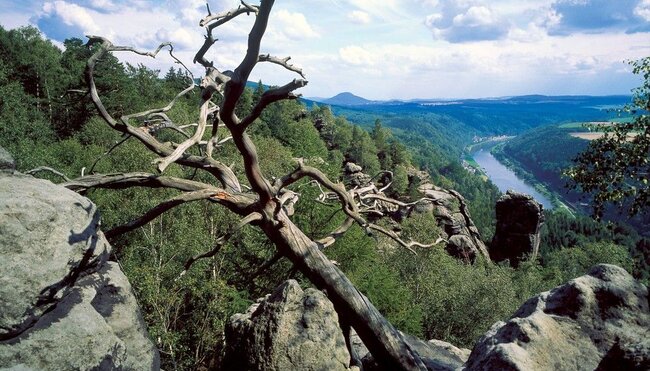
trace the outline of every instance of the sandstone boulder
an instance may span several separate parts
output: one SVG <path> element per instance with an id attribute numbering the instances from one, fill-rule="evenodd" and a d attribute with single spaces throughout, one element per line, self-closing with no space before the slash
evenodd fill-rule
<path id="1" fill-rule="evenodd" d="M 94 369 L 130 369 L 147 370 L 159 368 L 158 352 L 149 339 L 130 285 L 116 263 L 107 262 L 110 246 L 99 229 L 99 214 L 94 204 L 84 197 L 48 181 L 21 175 L 9 175 L 5 173 L 0 178 L 0 366 L 15 369 L 89 370 Z"/>
<path id="2" fill-rule="evenodd" d="M 496 323 L 476 344 L 464 368 L 468 370 L 633 370 L 650 370 L 650 317 L 648 289 L 619 267 L 604 264 L 596 266 L 586 275 L 573 280 L 548 292 L 536 296 L 524 303 L 508 321 Z"/>
<path id="3" fill-rule="evenodd" d="M 467 349 L 458 348 L 451 344 L 440 340 L 434 340 L 424 341 L 409 335 L 403 334 L 405 339 L 411 347 L 420 355 L 428 370 L 435 371 L 448 371 L 455 370 L 463 365 L 467 361 L 470 351 Z M 391 369 L 382 366 L 376 363 L 372 355 L 369 352 L 363 359 L 363 371 L 390 371 Z"/>
<path id="4" fill-rule="evenodd" d="M 531 196 L 509 190 L 496 203 L 496 231 L 490 247 L 490 256 L 495 262 L 508 260 L 512 266 L 517 266 L 522 259 L 529 258 L 534 259 L 538 252 L 540 240 L 540 229 L 544 221 L 543 206 Z"/>
<path id="5" fill-rule="evenodd" d="M 350 362 L 350 357 L 343 334 L 339 326 L 338 317 L 332 304 L 321 291 L 313 289 L 307 289 L 303 291 L 295 280 L 288 280 L 280 286 L 270 295 L 250 307 L 246 313 L 233 315 L 226 327 L 226 351 L 224 359 L 225 370 L 346 370 Z"/>

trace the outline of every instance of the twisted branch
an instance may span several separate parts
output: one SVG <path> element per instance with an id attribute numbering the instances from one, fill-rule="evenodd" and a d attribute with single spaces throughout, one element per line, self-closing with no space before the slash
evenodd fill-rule
<path id="1" fill-rule="evenodd" d="M 250 5 L 243 1 L 241 1 L 241 5 L 238 8 L 214 14 L 211 14 L 209 7 L 207 8 L 208 12 L 207 16 L 200 20 L 199 26 L 204 27 L 207 25 L 210 30 L 215 28 L 227 22 L 240 15 L 245 14 L 249 15 L 251 13 L 258 14 L 259 8 L 260 7 L 256 6 Z"/>
<path id="2" fill-rule="evenodd" d="M 213 198 L 216 193 L 211 189 L 205 189 L 196 191 L 183 193 L 161 203 L 149 210 L 141 216 L 125 224 L 113 228 L 105 233 L 108 238 L 120 235 L 138 228 L 148 223 L 165 212 L 175 207 L 185 203 L 200 200 L 205 200 Z"/>
<path id="3" fill-rule="evenodd" d="M 279 88 L 270 89 L 263 93 L 260 99 L 251 112 L 247 117 L 243 119 L 237 129 L 243 131 L 258 118 L 266 107 L 271 103 L 286 99 L 295 99 L 299 97 L 299 95 L 292 94 L 294 90 L 301 88 L 307 85 L 308 81 L 301 79 L 294 79 L 293 81 Z"/>
<path id="4" fill-rule="evenodd" d="M 180 96 L 187 93 L 190 89 L 189 87 L 175 97 L 168 106 L 130 115 L 123 116 L 119 122 L 109 114 L 100 97 L 94 79 L 94 70 L 97 62 L 107 53 L 111 51 L 130 51 L 137 54 L 155 57 L 161 49 L 169 44 L 161 44 L 154 52 L 144 52 L 128 47 L 115 46 L 105 38 L 97 36 L 89 36 L 88 46 L 99 45 L 98 50 L 89 58 L 86 68 L 86 78 L 92 100 L 105 122 L 114 129 L 137 138 L 148 148 L 161 157 L 167 157 L 174 154 L 174 149 L 169 145 L 160 142 L 145 128 L 140 128 L 129 125 L 128 120 L 132 118 L 143 117 L 153 114 L 166 112 Z M 218 161 L 202 156 L 185 155 L 176 159 L 179 164 L 202 169 L 209 172 L 218 179 L 226 189 L 235 192 L 241 192 L 241 187 L 239 181 L 231 169 Z"/>
<path id="5" fill-rule="evenodd" d="M 179 275 L 178 279 L 185 275 L 191 266 L 198 260 L 211 257 L 218 253 L 222 246 L 235 234 L 241 230 L 245 226 L 254 222 L 259 221 L 263 218 L 261 214 L 256 212 L 253 212 L 242 219 L 235 227 L 231 229 L 225 234 L 219 237 L 215 242 L 214 247 L 210 250 L 201 254 L 196 255 L 186 261 L 184 265 L 184 269 Z"/>

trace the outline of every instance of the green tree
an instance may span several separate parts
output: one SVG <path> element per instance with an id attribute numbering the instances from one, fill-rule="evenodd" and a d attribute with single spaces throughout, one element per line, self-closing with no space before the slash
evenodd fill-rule
<path id="1" fill-rule="evenodd" d="M 354 162 L 362 167 L 366 173 L 374 175 L 380 170 L 380 164 L 377 155 L 377 149 L 370 135 L 364 130 L 357 126 L 354 126 L 352 132 L 352 140 L 347 154 L 350 161 Z"/>
<path id="2" fill-rule="evenodd" d="M 623 110 L 635 116 L 633 122 L 616 124 L 606 127 L 604 136 L 591 142 L 588 148 L 575 159 L 576 165 L 565 172 L 571 179 L 570 187 L 579 189 L 583 192 L 593 194 L 592 204 L 594 215 L 598 218 L 602 217 L 606 203 L 613 203 L 622 209 L 626 209 L 630 215 L 649 211 L 650 201 L 650 144 L 650 90 L 650 56 L 630 63 L 633 68 L 633 73 L 641 75 L 644 81 L 641 87 L 634 89 L 632 103 Z"/>

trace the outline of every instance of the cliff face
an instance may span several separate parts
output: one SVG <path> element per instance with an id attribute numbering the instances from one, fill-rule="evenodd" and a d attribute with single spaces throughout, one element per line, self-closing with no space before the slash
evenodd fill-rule
<path id="1" fill-rule="evenodd" d="M 59 370 L 132 369 L 143 370 L 160 368 L 158 352 L 149 338 L 130 284 L 116 263 L 107 261 L 111 248 L 99 229 L 100 217 L 95 205 L 86 198 L 48 181 L 14 173 L 9 156 L 3 155 L 0 176 L 0 366 L 12 369 L 54 369 Z"/>
<path id="2" fill-rule="evenodd" d="M 409 174 L 410 187 L 416 186 L 422 197 L 413 207 L 403 207 L 384 201 L 377 202 L 377 206 L 383 215 L 391 215 L 396 232 L 399 233 L 400 227 L 399 223 L 413 213 L 430 213 L 442 230 L 441 240 L 446 242 L 445 248 L 449 254 L 467 263 L 473 263 L 479 256 L 489 261 L 490 257 L 487 249 L 481 238 L 480 234 L 472 219 L 466 202 L 463 196 L 454 190 L 449 190 L 433 185 L 427 172 L 410 169 Z M 353 163 L 347 163 L 344 169 L 344 179 L 346 186 L 350 189 L 367 187 L 373 183 L 370 176 L 364 173 L 361 167 Z M 384 194 L 374 187 L 375 193 Z M 426 244 L 433 241 L 417 241 Z"/>
<path id="3" fill-rule="evenodd" d="M 445 189 L 433 185 L 427 172 L 412 170 L 410 174 L 411 181 L 419 184 L 418 189 L 428 200 L 420 204 L 415 208 L 415 212 L 431 212 L 446 235 L 446 249 L 449 254 L 468 263 L 473 263 L 479 256 L 489 261 L 490 256 L 478 230 L 472 219 L 466 202 L 463 196 L 455 190 Z"/>
<path id="4" fill-rule="evenodd" d="M 496 262 L 508 260 L 512 266 L 516 266 L 524 259 L 535 259 L 539 249 L 540 239 L 540 230 L 544 220 L 543 206 L 528 195 L 519 193 L 510 190 L 498 200 L 496 206 L 496 215 L 497 221 L 495 234 L 490 247 L 490 256 Z"/>

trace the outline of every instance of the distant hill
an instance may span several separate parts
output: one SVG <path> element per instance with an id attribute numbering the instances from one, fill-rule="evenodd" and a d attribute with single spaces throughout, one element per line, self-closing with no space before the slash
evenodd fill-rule
<path id="1" fill-rule="evenodd" d="M 355 95 L 349 92 L 338 93 L 336 96 L 322 100 L 319 101 L 326 104 L 348 106 L 365 105 L 374 103 L 374 102 L 361 97 Z"/>

